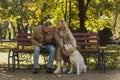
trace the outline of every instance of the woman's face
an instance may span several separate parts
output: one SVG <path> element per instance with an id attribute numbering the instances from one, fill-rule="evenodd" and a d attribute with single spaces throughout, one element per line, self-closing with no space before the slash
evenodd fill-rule
<path id="1" fill-rule="evenodd" d="M 65 29 L 65 25 L 63 24 L 61 24 L 59 28 L 60 30 L 64 30 Z"/>

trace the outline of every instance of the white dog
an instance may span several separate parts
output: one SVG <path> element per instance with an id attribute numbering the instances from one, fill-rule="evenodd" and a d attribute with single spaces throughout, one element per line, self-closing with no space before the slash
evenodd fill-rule
<path id="1" fill-rule="evenodd" d="M 69 55 L 70 60 L 71 64 L 71 67 L 69 72 L 67 73 L 72 73 L 73 71 L 73 67 L 77 68 L 77 74 L 79 74 L 83 72 L 86 73 L 86 69 L 87 67 L 84 62 L 84 60 L 82 56 L 78 50 L 76 48 L 73 53 L 68 53 Z M 73 46 L 70 44 L 64 44 L 64 47 L 67 52 L 68 52 L 73 49 Z"/>

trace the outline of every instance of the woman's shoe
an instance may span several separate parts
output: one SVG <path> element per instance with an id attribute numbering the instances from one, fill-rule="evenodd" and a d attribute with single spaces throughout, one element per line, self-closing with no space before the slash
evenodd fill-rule
<path id="1" fill-rule="evenodd" d="M 54 72 L 54 74 L 60 74 L 61 73 L 61 69 L 59 69 L 57 68 Z"/>
<path id="2" fill-rule="evenodd" d="M 54 72 L 54 74 L 60 74 L 61 72 L 61 62 L 58 61 L 57 64 L 57 68 Z"/>

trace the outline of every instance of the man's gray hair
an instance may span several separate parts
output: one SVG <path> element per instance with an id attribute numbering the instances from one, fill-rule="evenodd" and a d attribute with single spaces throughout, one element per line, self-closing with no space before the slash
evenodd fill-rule
<path id="1" fill-rule="evenodd" d="M 53 24 L 49 21 L 45 22 L 44 26 L 47 27 L 50 25 L 51 25 Z"/>

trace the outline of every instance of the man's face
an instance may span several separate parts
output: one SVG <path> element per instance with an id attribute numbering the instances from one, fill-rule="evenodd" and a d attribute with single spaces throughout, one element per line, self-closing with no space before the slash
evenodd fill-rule
<path id="1" fill-rule="evenodd" d="M 52 25 L 48 25 L 50 26 L 44 27 L 44 32 L 47 32 L 45 33 L 50 34 L 51 33 L 53 29 Z"/>

